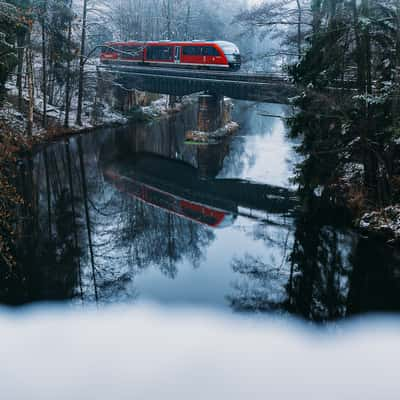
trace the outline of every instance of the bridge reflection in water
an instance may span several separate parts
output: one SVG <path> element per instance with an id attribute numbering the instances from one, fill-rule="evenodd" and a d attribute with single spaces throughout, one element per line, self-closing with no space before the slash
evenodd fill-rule
<path id="1" fill-rule="evenodd" d="M 156 131 L 149 127 L 145 130 L 133 126 L 128 129 L 117 130 L 116 136 L 103 143 L 100 153 L 100 157 L 104 178 L 120 190 L 144 202 L 189 219 L 213 227 L 222 227 L 233 223 L 237 215 L 267 221 L 271 214 L 287 215 L 293 213 L 295 206 L 295 196 L 289 189 L 237 179 L 215 179 L 223 166 L 224 160 L 230 149 L 231 137 L 227 137 L 217 143 L 198 145 L 186 144 L 184 139 L 185 131 L 191 128 L 193 119 L 188 121 L 177 116 L 177 124 L 170 120 L 157 125 Z"/>

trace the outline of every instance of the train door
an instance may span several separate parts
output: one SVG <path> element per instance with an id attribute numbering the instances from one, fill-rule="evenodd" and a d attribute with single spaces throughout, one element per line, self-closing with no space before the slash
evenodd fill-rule
<path id="1" fill-rule="evenodd" d="M 209 65 L 213 65 L 218 63 L 217 56 L 219 56 L 219 54 L 217 50 L 214 47 L 210 46 L 206 46 L 202 48 L 203 62 L 205 64 Z"/>
<path id="2" fill-rule="evenodd" d="M 189 46 L 183 46 L 182 51 L 182 57 L 181 62 L 185 64 L 190 65 L 198 66 L 203 64 L 203 58 L 201 50 L 201 46 L 191 45 L 187 45 Z"/>
<path id="3" fill-rule="evenodd" d="M 175 64 L 180 64 L 181 60 L 181 46 L 177 46 L 175 47 L 175 51 L 174 60 Z"/>

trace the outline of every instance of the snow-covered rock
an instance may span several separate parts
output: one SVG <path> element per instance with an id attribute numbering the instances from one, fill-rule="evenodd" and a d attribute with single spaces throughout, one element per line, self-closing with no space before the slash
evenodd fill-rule
<path id="1" fill-rule="evenodd" d="M 185 138 L 187 141 L 199 143 L 210 143 L 218 141 L 227 136 L 231 135 L 236 132 L 239 128 L 239 124 L 233 121 L 230 121 L 220 128 L 215 131 L 211 132 L 194 131 L 190 131 L 186 133 Z"/>
<path id="2" fill-rule="evenodd" d="M 392 241 L 400 242 L 400 205 L 394 205 L 385 208 L 379 211 L 377 211 L 366 213 L 362 216 L 359 222 L 359 226 L 361 229 L 371 233 L 375 233 L 379 234 Z"/>

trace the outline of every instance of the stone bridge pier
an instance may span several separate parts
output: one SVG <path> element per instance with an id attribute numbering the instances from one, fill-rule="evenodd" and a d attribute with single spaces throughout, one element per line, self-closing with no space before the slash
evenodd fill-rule
<path id="1" fill-rule="evenodd" d="M 168 104 L 170 108 L 174 107 L 175 102 L 179 100 L 185 93 L 178 90 L 181 84 L 184 86 L 190 84 L 186 81 L 175 83 L 167 88 L 159 88 L 150 85 L 151 82 L 154 86 L 157 83 L 161 85 L 168 78 L 157 80 L 153 77 L 137 77 L 135 80 L 122 74 L 119 80 L 112 72 L 97 70 L 97 91 L 96 98 L 101 98 L 107 102 L 113 109 L 128 113 L 139 105 L 147 105 L 152 99 L 151 93 L 168 93 Z M 198 101 L 197 126 L 192 131 L 187 133 L 187 141 L 204 143 L 209 141 L 214 142 L 232 133 L 239 127 L 231 121 L 232 102 L 216 90 L 211 89 L 208 91 L 199 92 Z M 103 116 L 100 108 L 97 116 L 100 120 Z M 186 94 L 190 94 L 189 88 L 186 88 Z M 144 96 L 145 92 L 149 95 Z"/>
<path id="2" fill-rule="evenodd" d="M 231 133 L 239 126 L 231 121 L 232 103 L 230 100 L 225 100 L 224 96 L 209 93 L 199 95 L 198 102 L 197 127 L 196 131 L 187 132 L 187 140 L 198 142 L 205 142 L 209 139 L 217 140 Z"/>
<path id="3" fill-rule="evenodd" d="M 215 131 L 220 128 L 223 124 L 224 104 L 224 99 L 222 96 L 209 94 L 199 95 L 198 104 L 198 130 L 202 132 L 211 132 Z"/>

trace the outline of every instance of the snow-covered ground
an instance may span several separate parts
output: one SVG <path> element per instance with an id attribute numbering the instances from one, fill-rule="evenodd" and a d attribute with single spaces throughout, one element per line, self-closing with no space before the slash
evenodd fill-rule
<path id="1" fill-rule="evenodd" d="M 0 121 L 4 122 L 9 128 L 15 132 L 22 133 L 26 128 L 26 119 L 24 115 L 15 109 L 14 105 L 7 101 L 5 101 L 0 109 Z"/>
<path id="2" fill-rule="evenodd" d="M 400 323 L 399 319 L 382 319 L 372 318 L 363 322 L 354 322 L 324 330 L 315 330 L 293 320 L 251 319 L 241 316 L 229 316 L 196 309 L 169 310 L 143 305 L 134 308 L 74 311 L 67 312 L 62 308 L 45 308 L 15 312 L 2 309 L 0 319 L 0 377 L 1 398 L 9 400 L 36 399 L 44 400 L 115 399 L 121 400 L 182 399 L 305 399 L 343 400 L 350 399 L 398 399 L 400 385 L 398 374 Z"/>
<path id="3" fill-rule="evenodd" d="M 77 113 L 77 96 L 72 97 L 71 108 L 69 116 L 69 128 L 74 131 L 87 130 L 106 125 L 117 124 L 124 124 L 128 122 L 128 117 L 121 112 L 117 111 L 103 98 L 94 98 L 95 94 L 92 92 L 93 98 L 83 102 L 82 125 L 76 125 Z M 21 134 L 26 130 L 27 122 L 26 116 L 16 110 L 16 100 L 18 95 L 18 91 L 16 85 L 16 77 L 14 76 L 6 85 L 8 97 L 0 110 L 0 120 L 2 120 L 12 129 Z M 169 99 L 167 95 L 160 95 L 156 100 L 152 101 L 148 105 L 140 107 L 138 111 L 143 113 L 143 115 L 152 118 L 157 118 L 178 111 L 188 103 L 195 101 L 195 96 L 185 96 L 180 103 L 176 103 L 175 107 L 170 107 L 169 103 Z M 47 113 L 49 125 L 63 127 L 65 118 L 65 113 L 62 106 L 47 104 Z M 41 91 L 36 87 L 34 101 L 34 111 L 36 115 L 34 125 L 33 134 L 41 134 L 45 132 L 37 121 L 40 120 L 43 110 L 43 97 Z M 96 73 L 95 65 L 88 64 L 86 81 L 93 82 L 88 75 Z M 23 88 L 23 98 L 26 105 L 29 101 L 27 88 Z M 41 67 L 38 63 L 35 67 L 39 72 Z M 143 97 L 143 92 L 137 92 L 139 97 Z"/>

